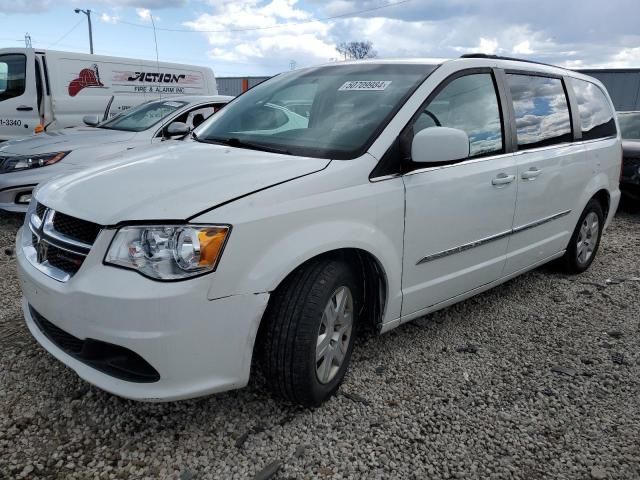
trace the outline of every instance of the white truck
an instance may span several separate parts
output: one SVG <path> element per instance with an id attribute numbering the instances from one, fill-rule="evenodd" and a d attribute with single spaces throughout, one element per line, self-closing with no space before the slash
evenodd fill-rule
<path id="1" fill-rule="evenodd" d="M 0 141 L 23 137 L 46 130 L 53 131 L 68 127 L 81 125 L 84 115 L 96 115 L 105 120 L 145 101 L 177 95 L 217 95 L 216 81 L 212 70 L 206 67 L 68 52 L 23 48 L 0 49 Z"/>

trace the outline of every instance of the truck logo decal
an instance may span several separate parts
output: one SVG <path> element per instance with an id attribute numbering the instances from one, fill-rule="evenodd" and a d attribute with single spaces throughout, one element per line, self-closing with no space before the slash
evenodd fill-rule
<path id="1" fill-rule="evenodd" d="M 138 81 L 142 82 L 163 83 L 178 83 L 182 80 L 187 79 L 185 74 L 176 74 L 157 72 L 134 72 L 133 75 L 128 76 L 127 81 Z"/>
<path id="2" fill-rule="evenodd" d="M 70 96 L 75 97 L 83 88 L 97 88 L 104 87 L 104 85 L 101 81 L 97 64 L 93 64 L 91 68 L 85 68 L 80 71 L 77 78 L 73 80 L 69 83 L 68 90 Z"/>

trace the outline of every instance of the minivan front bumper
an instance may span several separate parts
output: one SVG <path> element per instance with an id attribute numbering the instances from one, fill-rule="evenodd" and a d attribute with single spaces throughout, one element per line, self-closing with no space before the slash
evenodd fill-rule
<path id="1" fill-rule="evenodd" d="M 111 236 L 103 230 L 79 271 L 67 282 L 60 282 L 43 274 L 28 261 L 21 247 L 21 235 L 30 233 L 23 228 L 18 232 L 16 253 L 23 296 L 23 312 L 29 329 L 38 342 L 56 358 L 74 370 L 80 377 L 106 391 L 130 399 L 148 401 L 165 401 L 185 399 L 242 387 L 248 383 L 255 334 L 269 298 L 269 293 L 234 295 L 214 300 L 206 299 L 211 277 L 205 276 L 180 282 L 156 282 L 130 271 L 102 265 L 102 256 Z M 97 362 L 101 361 L 126 363 L 127 351 L 157 371 L 157 380 L 150 377 L 142 381 L 133 377 L 127 380 Z M 99 348 L 79 354 L 71 352 L 68 341 L 110 346 L 106 350 Z"/>

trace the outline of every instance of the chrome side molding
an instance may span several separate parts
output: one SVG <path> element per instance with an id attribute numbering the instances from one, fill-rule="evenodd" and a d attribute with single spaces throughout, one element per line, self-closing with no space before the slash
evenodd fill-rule
<path id="1" fill-rule="evenodd" d="M 572 210 L 567 210 L 558 213 L 521 226 L 513 228 L 510 230 L 503 232 L 472 242 L 426 256 L 420 259 L 416 264 L 417 265 L 423 264 L 438 259 L 478 247 L 494 241 L 537 227 L 570 214 Z"/>

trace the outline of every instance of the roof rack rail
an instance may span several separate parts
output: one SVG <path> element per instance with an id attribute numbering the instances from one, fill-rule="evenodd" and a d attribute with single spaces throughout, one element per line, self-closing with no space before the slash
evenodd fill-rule
<path id="1" fill-rule="evenodd" d="M 503 60 L 516 61 L 535 64 L 554 67 L 557 68 L 563 68 L 556 65 L 541 62 L 537 61 L 519 58 L 504 56 L 490 54 L 478 53 L 461 54 L 460 58 L 482 58 L 499 60 Z"/>

